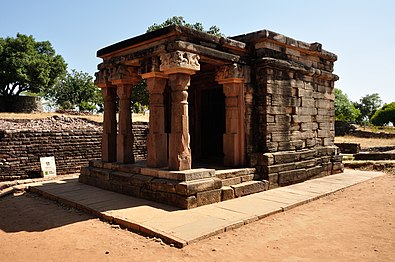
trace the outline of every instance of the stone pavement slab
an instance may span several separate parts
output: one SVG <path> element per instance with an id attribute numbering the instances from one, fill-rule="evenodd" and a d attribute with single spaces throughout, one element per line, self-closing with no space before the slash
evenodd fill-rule
<path id="1" fill-rule="evenodd" d="M 179 248 L 207 237 L 227 231 L 276 213 L 281 212 L 327 195 L 355 184 L 383 175 L 384 173 L 378 172 L 350 170 L 346 169 L 343 173 L 307 181 L 289 186 L 274 189 L 238 198 L 188 210 L 183 210 L 170 206 L 109 191 L 79 183 L 77 178 L 35 183 L 29 185 L 29 190 L 41 194 L 45 197 L 64 203 L 91 213 L 96 216 L 134 231 L 161 238 L 166 242 L 175 244 Z"/>

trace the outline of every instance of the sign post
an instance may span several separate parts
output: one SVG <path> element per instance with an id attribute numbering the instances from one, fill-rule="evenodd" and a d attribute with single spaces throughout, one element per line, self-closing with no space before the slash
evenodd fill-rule
<path id="1" fill-rule="evenodd" d="M 41 157 L 40 160 L 41 165 L 42 177 L 46 178 L 47 177 L 52 177 L 56 176 L 56 168 L 55 159 L 52 155 L 52 157 Z"/>

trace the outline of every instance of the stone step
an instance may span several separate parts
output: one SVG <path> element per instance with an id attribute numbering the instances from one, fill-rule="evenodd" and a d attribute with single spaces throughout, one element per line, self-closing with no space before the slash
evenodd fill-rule
<path id="1" fill-rule="evenodd" d="M 254 168 L 239 168 L 235 169 L 229 169 L 219 170 L 215 170 L 215 176 L 221 179 L 227 179 L 231 178 L 247 176 L 252 174 L 252 175 L 256 173 L 256 169 Z"/>

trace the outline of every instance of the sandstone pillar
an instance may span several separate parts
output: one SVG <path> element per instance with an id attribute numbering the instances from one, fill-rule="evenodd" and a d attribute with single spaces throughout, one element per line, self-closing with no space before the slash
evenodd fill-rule
<path id="1" fill-rule="evenodd" d="M 104 101 L 103 127 L 102 140 L 102 161 L 107 162 L 116 162 L 116 142 L 117 130 L 116 111 L 115 107 L 116 91 L 116 87 L 112 84 L 110 79 L 111 75 L 110 70 L 102 65 L 99 65 L 99 71 L 95 75 L 95 85 L 101 89 Z"/>
<path id="2" fill-rule="evenodd" d="M 147 82 L 147 89 L 149 93 L 150 110 L 149 121 L 149 133 L 147 137 L 147 167 L 162 167 L 167 166 L 167 155 L 168 151 L 167 142 L 167 135 L 165 132 L 165 119 L 164 96 L 164 91 L 167 81 L 167 75 L 159 72 L 152 72 L 141 75 Z"/>
<path id="3" fill-rule="evenodd" d="M 134 163 L 133 146 L 132 120 L 131 109 L 131 99 L 132 89 L 134 85 L 138 82 L 136 69 L 134 68 L 123 65 L 119 65 L 113 69 L 112 74 L 112 84 L 117 86 L 117 94 L 119 98 L 118 130 L 117 141 L 117 162 L 122 163 Z"/>
<path id="4" fill-rule="evenodd" d="M 119 98 L 118 130 L 117 141 L 117 162 L 122 163 L 134 163 L 133 146 L 132 122 L 131 109 L 131 97 L 132 89 L 133 85 L 129 84 L 117 84 L 117 94 Z"/>
<path id="5" fill-rule="evenodd" d="M 171 118 L 171 132 L 169 138 L 169 169 L 174 170 L 182 170 L 191 169 L 192 159 L 190 145 L 189 127 L 188 110 L 188 101 L 187 103 L 188 94 L 187 90 L 190 83 L 190 76 L 187 74 L 180 74 L 175 74 L 169 75 L 169 81 L 171 86 L 172 92 L 171 96 L 172 100 Z"/>
<path id="6" fill-rule="evenodd" d="M 229 166 L 242 166 L 245 162 L 245 150 L 244 145 L 245 129 L 244 125 L 245 119 L 244 88 L 244 81 L 242 69 L 239 65 L 235 64 L 233 65 L 223 66 L 217 73 L 217 82 L 223 85 L 223 91 L 225 95 L 226 128 L 225 133 L 223 136 L 224 165 Z"/>
<path id="7" fill-rule="evenodd" d="M 190 84 L 190 76 L 200 69 L 200 66 L 198 62 L 199 56 L 192 53 L 181 51 L 175 51 L 175 52 L 163 54 L 161 57 L 161 63 L 160 70 L 169 76 L 169 82 L 172 91 L 171 128 L 171 132 L 169 136 L 169 158 L 168 165 L 170 170 L 186 170 L 191 169 L 192 161 L 190 146 L 190 144 L 188 110 L 188 93 L 187 91 Z"/>
<path id="8" fill-rule="evenodd" d="M 116 162 L 116 154 L 117 150 L 116 146 L 117 128 L 116 113 L 115 102 L 116 94 L 116 90 L 113 86 L 111 87 L 106 87 L 102 88 L 102 92 L 104 100 L 103 128 L 102 141 L 102 161 L 107 162 Z"/>

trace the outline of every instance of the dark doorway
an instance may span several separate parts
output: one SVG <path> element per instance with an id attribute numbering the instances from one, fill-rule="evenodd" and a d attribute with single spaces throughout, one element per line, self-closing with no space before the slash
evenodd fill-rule
<path id="1" fill-rule="evenodd" d="M 202 90 L 200 100 L 200 116 L 201 150 L 200 161 L 222 164 L 223 160 L 223 135 L 225 131 L 225 98 L 221 87 L 217 86 L 216 88 Z"/>

